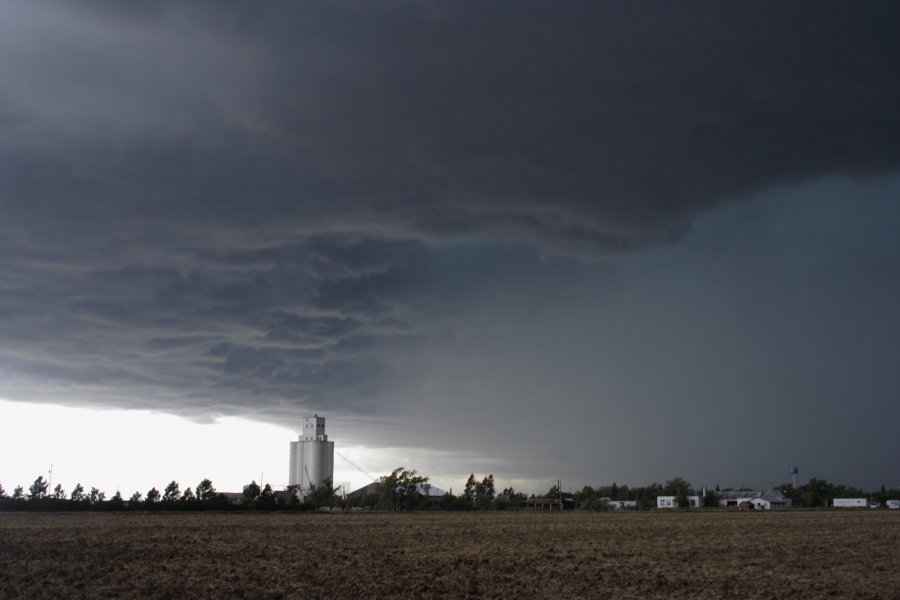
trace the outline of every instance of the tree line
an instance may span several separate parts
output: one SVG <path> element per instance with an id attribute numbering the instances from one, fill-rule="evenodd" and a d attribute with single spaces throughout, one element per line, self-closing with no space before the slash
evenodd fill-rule
<path id="1" fill-rule="evenodd" d="M 638 486 L 612 484 L 595 487 L 588 485 L 576 490 L 562 491 L 557 484 L 552 486 L 544 493 L 527 495 L 508 486 L 497 493 L 493 473 L 479 479 L 474 473 L 470 474 L 458 496 L 448 492 L 440 496 L 431 496 L 427 493 L 429 478 L 400 467 L 390 475 L 381 478 L 371 493 L 353 497 L 347 502 L 347 506 L 394 510 L 440 510 L 463 511 L 513 510 L 525 508 L 529 499 L 540 498 L 564 500 L 575 509 L 597 511 L 612 510 L 618 501 L 628 501 L 637 510 L 656 508 L 658 496 L 673 496 L 678 506 L 687 507 L 691 496 L 699 497 L 701 506 L 712 508 L 719 506 L 719 491 L 732 491 L 732 488 L 697 488 L 679 476 L 665 482 Z M 831 483 L 814 477 L 805 484 L 795 488 L 788 482 L 775 487 L 796 507 L 827 507 L 834 498 L 864 497 L 883 506 L 887 500 L 900 500 L 900 488 L 888 490 L 883 486 L 878 491 L 870 492 L 848 485 Z"/>
<path id="2" fill-rule="evenodd" d="M 268 483 L 262 488 L 254 481 L 244 487 L 240 498 L 235 499 L 217 491 L 211 480 L 205 478 L 193 488 L 188 486 L 183 490 L 178 482 L 173 480 L 161 490 L 153 486 L 145 494 L 137 490 L 127 499 L 118 491 L 108 499 L 106 493 L 93 486 L 88 492 L 79 482 L 71 492 L 66 492 L 60 483 L 53 490 L 49 490 L 49 483 L 40 475 L 26 491 L 20 484 L 9 495 L 0 483 L 0 510 L 28 510 L 51 511 L 86 510 L 151 510 L 155 511 L 174 510 L 224 510 L 257 508 L 261 509 L 274 508 L 280 501 L 272 487 Z"/>
<path id="3" fill-rule="evenodd" d="M 491 511 L 516 510 L 525 507 L 530 498 L 565 499 L 568 505 L 578 509 L 597 511 L 611 510 L 617 501 L 629 501 L 637 509 L 655 508 L 657 496 L 674 496 L 679 506 L 687 506 L 689 496 L 701 496 L 701 506 L 718 507 L 719 492 L 732 489 L 696 489 L 682 477 L 642 486 L 612 484 L 595 487 L 587 485 L 578 490 L 563 491 L 556 484 L 541 494 L 529 496 L 510 487 L 497 492 L 493 473 L 479 478 L 471 473 L 457 496 L 450 491 L 438 496 L 431 494 L 430 478 L 410 469 L 400 467 L 380 478 L 365 493 L 348 495 L 329 480 L 318 486 L 313 486 L 302 495 L 295 485 L 277 493 L 268 483 L 262 487 L 254 481 L 244 486 L 241 495 L 219 493 L 209 479 L 204 479 L 193 488 L 187 487 L 182 491 L 180 484 L 173 480 L 161 490 L 153 486 L 146 493 L 136 492 L 126 500 L 118 490 L 111 498 L 96 487 L 86 490 L 80 483 L 68 494 L 59 483 L 50 491 L 48 482 L 40 475 L 26 491 L 20 484 L 9 495 L 0 483 L 0 510 L 128 510 L 151 511 L 182 510 L 265 510 L 372 509 L 398 511 L 427 510 L 468 511 Z M 900 489 L 887 490 L 883 485 L 878 491 L 868 493 L 857 487 L 832 483 L 813 477 L 805 484 L 794 488 L 788 483 L 776 487 L 796 507 L 826 507 L 833 498 L 865 497 L 882 505 L 888 500 L 900 500 Z"/>

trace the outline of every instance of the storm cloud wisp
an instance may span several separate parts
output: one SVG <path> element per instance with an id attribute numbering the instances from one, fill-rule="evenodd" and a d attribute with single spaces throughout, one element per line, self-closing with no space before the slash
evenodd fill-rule
<path id="1" fill-rule="evenodd" d="M 742 268 L 773 266 L 773 248 L 808 256 L 773 233 L 787 210 L 766 194 L 845 181 L 881 186 L 858 221 L 872 227 L 897 216 L 892 176 L 900 166 L 900 103 L 898 11 L 892 4 L 753 3 L 742 8 L 705 3 L 575 3 L 390 1 L 260 2 L 244 7 L 216 2 L 4 2 L 0 9 L 0 392 L 10 398 L 160 409 L 198 419 L 235 414 L 284 423 L 311 409 L 361 419 L 402 415 L 421 432 L 407 441 L 453 447 L 443 430 L 466 423 L 459 412 L 482 410 L 491 420 L 515 413 L 509 439 L 476 428 L 468 442 L 496 453 L 538 436 L 546 397 L 564 397 L 561 405 L 586 418 L 640 419 L 637 406 L 655 407 L 673 388 L 634 385 L 636 371 L 657 359 L 637 350 L 636 339 L 658 349 L 684 330 L 635 312 L 667 269 L 688 277 L 726 246 Z M 855 280 L 860 265 L 871 271 L 860 283 L 896 300 L 897 288 L 881 283 L 896 272 L 896 249 L 855 243 L 836 259 L 855 266 L 840 272 Z M 750 205 L 763 207 L 757 234 L 742 233 L 691 258 L 706 242 L 695 237 Z M 785 273 L 756 279 L 753 291 L 793 289 L 798 280 Z M 662 380 L 704 400 L 711 388 L 688 390 L 682 374 L 659 365 Z M 609 337 L 592 345 L 563 334 L 581 329 Z M 813 259 L 810 290 L 830 290 Z M 880 357 L 892 347 L 881 337 L 868 344 Z M 726 277 L 699 286 L 746 284 Z M 642 321 L 648 326 L 625 332 L 620 324 Z M 590 375 L 609 370 L 602 385 Z"/>

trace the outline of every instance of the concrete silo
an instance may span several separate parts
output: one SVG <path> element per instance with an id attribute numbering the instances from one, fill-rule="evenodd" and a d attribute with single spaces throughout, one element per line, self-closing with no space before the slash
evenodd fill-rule
<path id="1" fill-rule="evenodd" d="M 298 441 L 291 442 L 290 449 L 290 462 L 289 485 L 298 486 L 298 493 L 302 496 L 308 494 L 311 485 L 320 486 L 328 479 L 333 480 L 334 448 L 334 442 L 329 441 L 325 432 L 325 418 L 316 416 L 304 418 L 304 426 Z"/>

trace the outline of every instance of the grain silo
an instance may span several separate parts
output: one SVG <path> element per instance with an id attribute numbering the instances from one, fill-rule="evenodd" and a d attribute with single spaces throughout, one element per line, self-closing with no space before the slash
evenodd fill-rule
<path id="1" fill-rule="evenodd" d="M 291 442 L 290 451 L 290 462 L 289 485 L 296 486 L 300 496 L 304 496 L 310 492 L 310 485 L 320 486 L 327 480 L 333 480 L 334 442 L 329 441 L 325 432 L 325 417 L 316 416 L 304 418 L 304 426 L 298 441 Z"/>

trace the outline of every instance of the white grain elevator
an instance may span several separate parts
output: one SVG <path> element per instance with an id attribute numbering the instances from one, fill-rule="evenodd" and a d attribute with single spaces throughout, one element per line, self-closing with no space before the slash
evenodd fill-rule
<path id="1" fill-rule="evenodd" d="M 334 448 L 334 442 L 329 441 L 325 431 L 325 417 L 314 416 L 304 418 L 303 430 L 298 440 L 290 443 L 290 462 L 289 485 L 298 487 L 298 494 L 303 497 L 310 492 L 310 485 L 320 486 L 327 480 L 333 480 Z"/>

